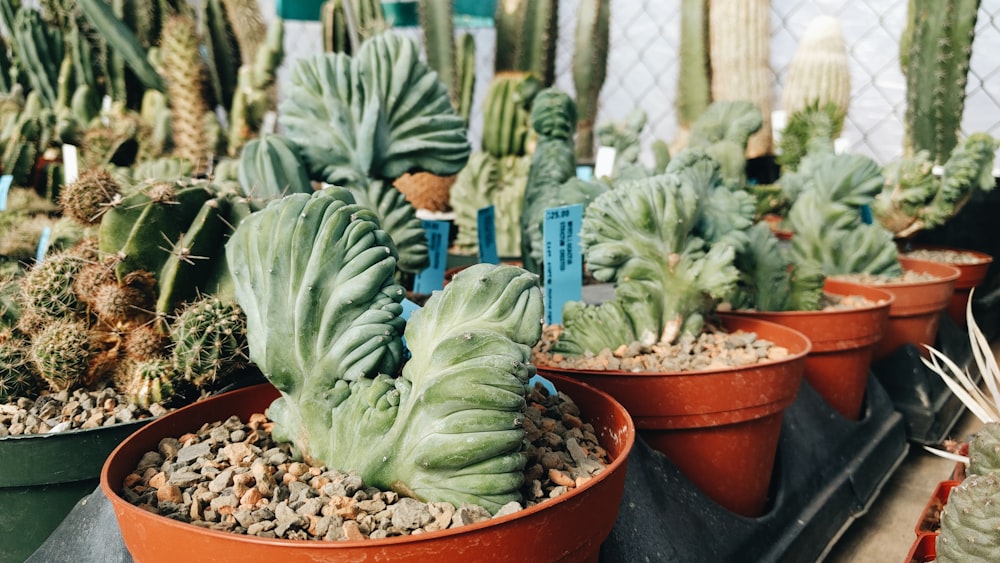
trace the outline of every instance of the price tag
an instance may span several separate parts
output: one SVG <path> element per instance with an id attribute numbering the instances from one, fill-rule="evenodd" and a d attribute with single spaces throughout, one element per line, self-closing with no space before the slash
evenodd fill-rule
<path id="1" fill-rule="evenodd" d="M 401 301 L 402 311 L 400 316 L 404 319 L 408 321 L 412 313 L 417 310 L 421 308 L 418 304 L 406 298 Z"/>
<path id="2" fill-rule="evenodd" d="M 871 208 L 869 204 L 864 204 L 860 206 L 860 210 L 861 218 L 862 222 L 869 225 L 873 224 L 873 216 Z"/>
<path id="3" fill-rule="evenodd" d="M 499 264 L 499 257 L 496 240 L 495 217 L 495 205 L 491 205 L 481 208 L 477 212 L 477 229 L 479 256 L 479 261 L 483 263 L 495 264 Z"/>
<path id="4" fill-rule="evenodd" d="M 63 175 L 63 184 L 71 184 L 77 180 L 79 173 L 79 164 L 77 148 L 75 145 L 67 144 L 62 144 Z"/>
<path id="5" fill-rule="evenodd" d="M 443 287 L 450 229 L 450 221 L 423 220 L 422 224 L 427 234 L 429 265 L 423 270 L 415 276 L 413 292 L 420 294 L 429 294 Z"/>
<path id="6" fill-rule="evenodd" d="M 576 174 L 577 178 L 588 182 L 593 179 L 594 171 L 592 166 L 584 165 L 578 165 L 576 168 Z"/>
<path id="7" fill-rule="evenodd" d="M 13 176 L 8 174 L 0 176 L 0 211 L 6 211 L 7 207 L 7 202 L 9 191 L 12 185 L 13 180 Z"/>
<path id="8" fill-rule="evenodd" d="M 36 253 L 36 263 L 41 263 L 44 259 L 49 247 L 49 243 L 51 235 L 51 228 L 47 226 L 42 230 Z"/>
<path id="9" fill-rule="evenodd" d="M 614 171 L 614 166 L 616 154 L 616 150 L 612 147 L 606 146 L 600 146 L 597 151 L 593 173 L 595 178 L 611 177 Z"/>
<path id="10" fill-rule="evenodd" d="M 580 237 L 583 213 L 583 205 L 578 204 L 568 206 L 546 209 L 543 226 L 544 264 L 545 320 L 547 324 L 562 324 L 562 306 L 569 301 L 579 301 L 582 297 L 582 255 Z"/>

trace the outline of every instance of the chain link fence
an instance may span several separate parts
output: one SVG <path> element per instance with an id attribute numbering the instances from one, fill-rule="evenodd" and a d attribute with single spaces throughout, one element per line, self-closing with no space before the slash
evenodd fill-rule
<path id="1" fill-rule="evenodd" d="M 843 134 L 849 151 L 865 154 L 884 164 L 900 156 L 903 145 L 903 116 L 905 108 L 905 82 L 899 66 L 898 40 L 905 23 L 906 2 L 899 0 L 771 0 L 771 67 L 774 74 L 773 107 L 780 110 L 780 96 L 791 59 L 806 27 L 814 17 L 825 13 L 840 18 L 850 60 L 852 87 L 851 104 Z M 648 116 L 643 142 L 647 148 L 653 139 L 673 140 L 677 127 L 673 105 L 678 69 L 677 55 L 680 24 L 680 0 L 611 0 L 611 34 L 607 76 L 601 95 L 598 123 L 623 120 L 633 108 L 642 108 Z M 1000 2 L 983 2 L 978 16 L 962 131 L 966 134 L 982 130 L 1000 138 L 1000 58 L 991 55 L 1000 52 Z M 492 74 L 495 33 L 492 28 L 469 29 L 476 41 L 477 55 L 476 89 L 470 137 L 475 143 L 482 129 L 481 103 Z M 557 52 L 557 86 L 570 93 L 574 91 L 570 71 L 578 0 L 559 1 L 560 39 Z M 321 51 L 320 25 L 315 22 L 290 21 L 286 23 L 286 60 L 283 73 L 300 57 Z M 260 0 L 264 14 L 274 15 L 274 0 Z M 421 38 L 418 28 L 401 28 L 402 32 Z"/>

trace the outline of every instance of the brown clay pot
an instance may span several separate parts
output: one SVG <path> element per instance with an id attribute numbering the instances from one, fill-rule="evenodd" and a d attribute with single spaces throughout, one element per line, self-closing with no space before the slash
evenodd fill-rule
<path id="1" fill-rule="evenodd" d="M 950 302 L 954 291 L 955 283 L 960 274 L 958 269 L 950 265 L 900 256 L 899 260 L 904 270 L 914 271 L 933 275 L 936 279 L 930 281 L 914 283 L 895 283 L 879 284 L 875 287 L 888 291 L 893 294 L 895 298 L 889 310 L 889 321 L 886 331 L 873 356 L 873 360 L 883 359 L 908 343 L 915 345 L 923 356 L 929 356 L 924 345 L 933 345 L 937 335 L 941 315 Z"/>
<path id="2" fill-rule="evenodd" d="M 960 328 L 967 326 L 966 319 L 966 308 L 972 289 L 980 285 L 987 275 L 993 259 L 989 254 L 971 250 L 929 245 L 916 245 L 912 249 L 950 250 L 970 255 L 976 258 L 975 263 L 947 263 L 948 265 L 956 267 L 960 273 L 956 281 L 953 295 L 946 309 L 948 314 Z"/>
<path id="3" fill-rule="evenodd" d="M 125 501 L 119 494 L 124 479 L 137 465 L 144 452 L 156 449 L 160 439 L 195 431 L 203 424 L 236 415 L 245 420 L 251 413 L 262 412 L 279 394 L 269 383 L 217 396 L 175 411 L 130 436 L 108 458 L 101 475 L 101 489 L 111 502 L 126 546 L 137 562 L 216 561 L 350 562 L 367 561 L 458 563 L 473 561 L 521 562 L 526 561 L 598 562 L 600 545 L 612 530 L 624 489 L 627 456 L 635 440 L 635 427 L 627 411 L 610 396 L 583 383 L 559 377 L 550 378 L 556 388 L 570 396 L 580 408 L 583 420 L 591 422 L 612 460 L 604 472 L 587 483 L 557 498 L 509 515 L 461 527 L 438 532 L 373 540 L 328 542 L 260 538 L 206 529 L 153 514 Z"/>
<path id="4" fill-rule="evenodd" d="M 810 340 L 812 347 L 805 360 L 804 376 L 830 406 L 846 418 L 857 421 L 860 417 L 873 353 L 887 326 L 890 305 L 894 299 L 893 294 L 881 289 L 828 278 L 823 289 L 828 293 L 840 296 L 861 296 L 875 303 L 871 306 L 849 309 L 821 311 L 785 311 L 779 312 L 735 311 L 731 314 L 757 318 L 777 323 L 801 332 Z"/>
<path id="5" fill-rule="evenodd" d="M 651 373 L 571 369 L 537 365 L 538 372 L 548 377 L 567 375 L 605 391 L 620 401 L 631 414 L 641 437 L 653 448 L 664 454 L 693 484 L 723 507 L 737 514 L 752 517 L 762 515 L 766 505 L 784 410 L 793 402 L 800 386 L 806 354 L 810 351 L 810 341 L 799 332 L 775 323 L 748 317 L 727 314 L 722 316 L 725 329 L 749 331 L 788 349 L 788 357 L 780 361 L 745 367 L 679 372 Z"/>

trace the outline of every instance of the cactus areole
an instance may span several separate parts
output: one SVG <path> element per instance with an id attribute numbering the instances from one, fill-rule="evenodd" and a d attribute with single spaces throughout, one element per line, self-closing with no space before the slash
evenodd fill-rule
<path id="1" fill-rule="evenodd" d="M 357 204 L 348 189 L 332 187 L 310 194 L 296 194 L 274 201 L 241 223 L 226 246 L 239 304 L 246 313 L 250 357 L 283 395 L 269 407 L 276 438 L 291 441 L 305 458 L 345 471 L 355 471 L 369 485 L 392 489 L 425 501 L 479 504 L 494 513 L 507 502 L 518 501 L 525 462 L 522 422 L 527 380 L 534 374 L 529 350 L 540 336 L 543 306 L 536 276 L 516 267 L 481 264 L 468 268 L 406 321 L 401 317 L 403 290 L 393 279 L 397 250 L 370 210 Z M 410 356 L 404 363 L 404 335 Z"/>

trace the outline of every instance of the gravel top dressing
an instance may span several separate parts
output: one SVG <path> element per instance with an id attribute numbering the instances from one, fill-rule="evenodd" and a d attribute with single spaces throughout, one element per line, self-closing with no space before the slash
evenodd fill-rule
<path id="1" fill-rule="evenodd" d="M 359 476 L 297 461 L 289 443 L 276 443 L 269 432 L 273 424 L 261 413 L 243 422 L 236 417 L 204 425 L 198 432 L 161 440 L 157 451 L 147 452 L 123 484 L 123 497 L 130 503 L 172 519 L 207 528 L 261 537 L 307 540 L 343 540 L 374 539 L 437 531 L 491 519 L 487 509 L 473 504 L 456 507 L 449 503 L 427 503 L 365 485 Z M 589 423 L 582 421 L 577 407 L 566 394 L 549 395 L 537 384 L 528 397 L 528 408 L 524 423 L 528 457 L 522 494 L 525 503 L 509 503 L 496 516 L 509 514 L 558 496 L 582 484 L 604 471 L 610 460 Z"/>
<path id="2" fill-rule="evenodd" d="M 130 403 L 127 398 L 110 386 L 96 390 L 79 390 L 44 393 L 35 399 L 21 398 L 0 405 L 0 437 L 25 435 L 104 427 L 157 416 L 166 413 L 167 409 L 158 404 L 153 404 L 147 409 Z"/>

